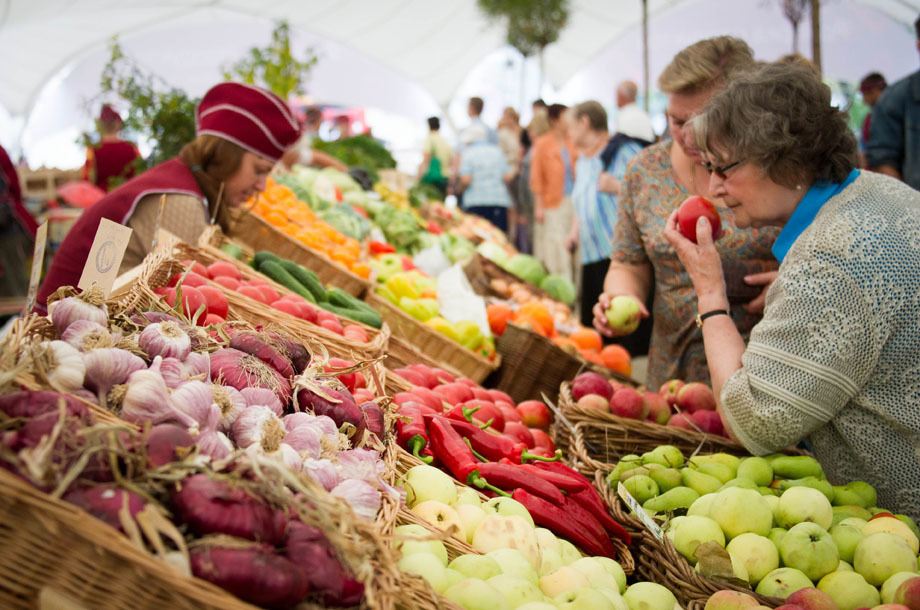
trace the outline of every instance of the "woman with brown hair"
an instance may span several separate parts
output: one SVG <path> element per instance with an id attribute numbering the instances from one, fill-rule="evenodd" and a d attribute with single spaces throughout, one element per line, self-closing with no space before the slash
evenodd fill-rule
<path id="1" fill-rule="evenodd" d="M 699 41 L 679 52 L 659 77 L 659 87 L 668 97 L 667 118 L 672 139 L 645 148 L 631 161 L 622 180 L 610 265 L 599 301 L 594 307 L 594 326 L 607 337 L 618 334 L 608 323 L 605 313 L 613 296 L 623 295 L 636 299 L 641 318 L 650 316 L 644 305 L 653 291 L 652 322 L 647 384 L 656 389 L 665 381 L 675 378 L 708 382 L 709 372 L 706 366 L 701 332 L 694 323 L 693 287 L 689 276 L 665 238 L 666 218 L 690 195 L 709 197 L 708 177 L 701 152 L 694 143 L 687 123 L 702 110 L 709 99 L 729 83 L 737 75 L 753 68 L 755 64 L 750 47 L 742 40 L 727 35 Z M 763 304 L 762 284 L 769 281 L 777 265 L 769 250 L 777 232 L 773 229 L 741 230 L 729 226 L 717 245 L 730 270 L 729 293 L 732 302 L 731 317 L 741 334 L 747 334 L 759 319 Z"/>
<path id="2" fill-rule="evenodd" d="M 122 271 L 139 264 L 150 250 L 158 229 L 165 229 L 184 241 L 194 243 L 209 224 L 216 222 L 226 229 L 227 208 L 238 206 L 265 188 L 267 176 L 288 147 L 298 139 L 300 127 L 296 117 L 279 97 L 261 88 L 237 83 L 222 83 L 210 89 L 202 99 L 196 111 L 197 138 L 183 148 L 178 157 L 162 163 L 114 190 L 82 214 L 68 234 L 54 258 L 38 294 L 36 309 L 43 312 L 48 297 L 61 286 L 77 284 L 100 222 L 104 218 L 130 227 L 133 231 L 121 267 Z M 161 199 L 166 195 L 161 215 Z"/>

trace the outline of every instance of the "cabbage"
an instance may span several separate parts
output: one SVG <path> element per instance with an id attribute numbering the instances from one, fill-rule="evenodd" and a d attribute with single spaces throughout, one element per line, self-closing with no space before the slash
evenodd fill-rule
<path id="1" fill-rule="evenodd" d="M 517 254 L 509 260 L 505 268 L 510 272 L 520 278 L 532 284 L 539 286 L 547 273 L 540 261 L 531 255 L 521 254 Z"/>
<path id="2" fill-rule="evenodd" d="M 509 260 L 507 253 L 501 246 L 489 241 L 485 241 L 476 248 L 476 251 L 484 257 L 494 262 L 503 268 L 508 264 Z"/>
<path id="3" fill-rule="evenodd" d="M 552 274 L 545 277 L 539 286 L 554 299 L 562 302 L 568 304 L 574 303 L 576 295 L 574 286 L 571 281 L 564 277 L 559 275 Z"/>

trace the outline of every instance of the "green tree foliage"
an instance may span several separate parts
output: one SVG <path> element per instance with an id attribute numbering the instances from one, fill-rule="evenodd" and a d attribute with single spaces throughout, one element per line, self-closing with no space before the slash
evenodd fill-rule
<path id="1" fill-rule="evenodd" d="M 506 41 L 526 57 L 536 54 L 541 54 L 546 47 L 556 41 L 567 23 L 569 14 L 569 0 L 476 0 L 480 10 L 492 20 L 505 20 L 507 25 Z"/>
<path id="2" fill-rule="evenodd" d="M 286 101 L 292 94 L 301 95 L 306 93 L 306 85 L 311 70 L 317 63 L 319 58 L 312 48 L 307 48 L 305 61 L 301 61 L 296 58 L 291 50 L 290 27 L 286 21 L 279 21 L 272 33 L 272 43 L 264 48 L 251 48 L 246 56 L 222 71 L 227 80 L 240 80 L 246 83 L 265 87 Z"/>
<path id="3" fill-rule="evenodd" d="M 100 83 L 103 98 L 115 94 L 127 102 L 129 109 L 124 119 L 124 128 L 147 139 L 153 144 L 152 152 L 144 161 L 145 169 L 177 156 L 183 145 L 195 138 L 194 112 L 198 100 L 190 97 L 182 90 L 170 86 L 161 78 L 143 71 L 134 60 L 124 54 L 116 38 L 110 44 L 110 58 L 103 70 Z"/>

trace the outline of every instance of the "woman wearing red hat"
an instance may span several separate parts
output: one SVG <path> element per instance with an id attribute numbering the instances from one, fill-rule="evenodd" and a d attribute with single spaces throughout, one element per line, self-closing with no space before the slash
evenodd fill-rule
<path id="1" fill-rule="evenodd" d="M 134 161 L 140 158 L 140 154 L 134 144 L 119 138 L 119 133 L 123 125 L 122 117 L 107 103 L 102 108 L 98 121 L 101 137 L 99 144 L 87 148 L 87 160 L 83 168 L 82 177 L 105 191 L 111 190 L 120 180 L 133 178 L 135 171 Z"/>
<path id="2" fill-rule="evenodd" d="M 202 232 L 213 221 L 226 228 L 227 208 L 238 206 L 265 188 L 268 174 L 287 148 L 298 139 L 300 128 L 297 119 L 284 102 L 274 94 L 254 86 L 235 83 L 223 83 L 209 89 L 196 110 L 196 139 L 184 146 L 178 157 L 162 163 L 114 190 L 82 214 L 61 245 L 38 292 L 35 310 L 44 311 L 47 299 L 59 287 L 78 283 L 101 218 L 129 226 L 133 231 L 121 267 L 123 271 L 139 264 L 150 250 L 158 227 L 169 231 L 184 241 L 195 243 Z M 166 204 L 157 225 L 162 195 L 166 195 Z"/>

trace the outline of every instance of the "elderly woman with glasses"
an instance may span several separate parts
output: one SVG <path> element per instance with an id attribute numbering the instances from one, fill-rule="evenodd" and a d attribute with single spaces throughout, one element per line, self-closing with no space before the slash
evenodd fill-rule
<path id="1" fill-rule="evenodd" d="M 847 124 L 847 114 L 830 106 L 830 91 L 810 70 L 790 64 L 771 64 L 738 78 L 712 100 L 690 126 L 711 167 L 710 192 L 730 209 L 732 222 L 739 227 L 781 227 L 772 251 L 780 262 L 777 278 L 766 295 L 764 319 L 754 327 L 747 345 L 726 313 L 728 306 L 720 259 L 705 218 L 696 223 L 698 245 L 685 238 L 676 227 L 676 213 L 670 216 L 665 234 L 690 275 L 694 287 L 709 369 L 725 429 L 755 455 L 769 454 L 806 438 L 833 483 L 862 480 L 876 486 L 879 506 L 920 519 L 920 297 L 920 193 L 889 177 L 857 170 L 857 143 Z"/>

